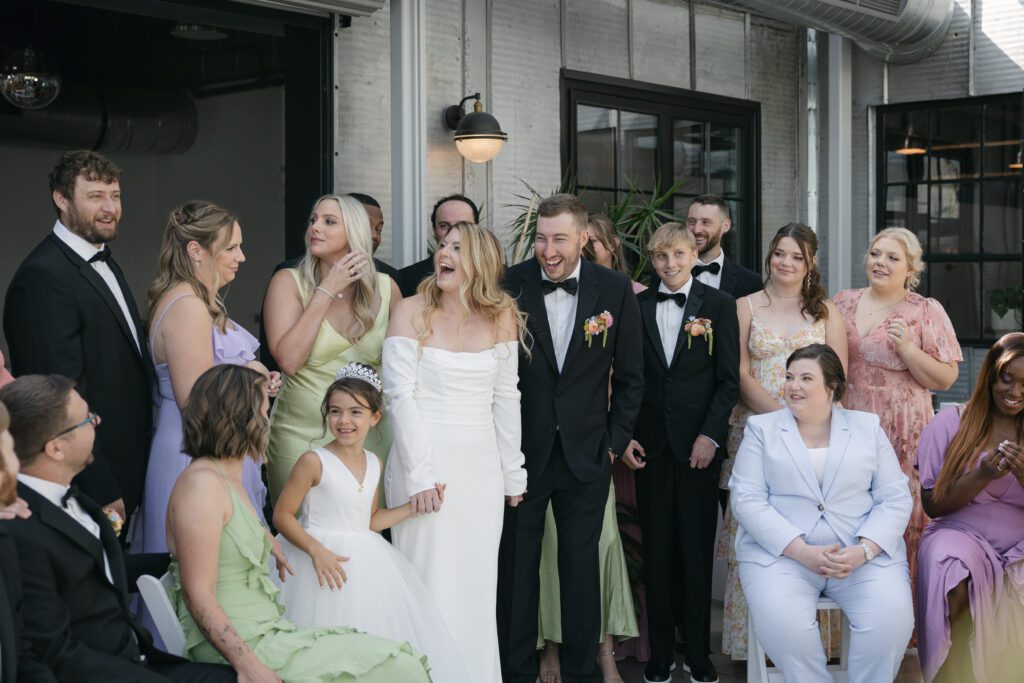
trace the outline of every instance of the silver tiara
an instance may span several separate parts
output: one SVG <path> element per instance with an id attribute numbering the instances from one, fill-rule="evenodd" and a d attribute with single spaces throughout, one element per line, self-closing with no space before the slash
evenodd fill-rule
<path id="1" fill-rule="evenodd" d="M 367 382 L 378 391 L 382 391 L 382 386 L 380 378 L 372 368 L 357 362 L 351 362 L 338 370 L 335 379 L 338 380 L 345 378 L 355 378 Z"/>

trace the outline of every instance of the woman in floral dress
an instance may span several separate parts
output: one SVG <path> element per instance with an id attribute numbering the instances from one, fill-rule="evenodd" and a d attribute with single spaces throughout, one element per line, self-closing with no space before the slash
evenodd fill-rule
<path id="1" fill-rule="evenodd" d="M 765 265 L 768 277 L 764 290 L 737 300 L 737 311 L 740 327 L 740 401 L 733 412 L 727 444 L 729 457 L 723 464 L 721 479 L 723 488 L 727 485 L 748 416 L 781 409 L 786 360 L 793 351 L 813 343 L 825 343 L 833 347 L 845 367 L 846 361 L 846 335 L 841 317 L 832 303 L 827 300 L 815 259 L 818 246 L 816 234 L 806 225 L 791 222 L 778 231 L 769 247 Z M 734 546 L 737 524 L 730 509 L 726 513 L 723 531 L 719 538 L 717 557 L 728 560 L 723 621 L 723 652 L 738 660 L 747 659 L 747 606 L 741 590 Z M 838 633 L 839 616 L 823 612 L 820 616 L 827 651 L 832 651 L 832 632 Z"/>

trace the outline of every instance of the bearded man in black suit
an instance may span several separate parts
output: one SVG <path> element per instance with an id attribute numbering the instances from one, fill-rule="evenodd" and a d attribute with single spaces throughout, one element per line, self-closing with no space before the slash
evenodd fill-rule
<path id="1" fill-rule="evenodd" d="M 538 674 L 537 642 L 540 556 L 546 510 L 551 502 L 557 529 L 563 642 L 560 650 L 562 679 L 568 683 L 601 681 L 596 659 L 600 633 L 600 600 L 598 544 L 611 476 L 611 464 L 628 446 L 644 389 L 639 308 L 628 276 L 581 259 L 582 246 L 588 242 L 586 207 L 574 195 L 557 194 L 539 203 L 534 258 L 509 269 L 504 284 L 526 314 L 533 341 L 532 351 L 521 354 L 519 368 L 524 452 L 528 474 L 528 490 L 519 506 L 506 512 L 499 577 L 499 640 L 502 644 L 505 676 L 511 683 L 533 683 Z"/>
<path id="2" fill-rule="evenodd" d="M 72 479 L 93 460 L 92 448 L 101 419 L 80 396 L 69 379 L 55 375 L 27 375 L 0 389 L 0 401 L 7 407 L 11 418 L 10 430 L 19 459 L 18 494 L 28 503 L 32 516 L 0 522 L 0 530 L 12 537 L 21 574 L 24 633 L 36 658 L 51 670 L 56 680 L 77 683 L 128 681 L 143 683 L 228 683 L 236 680 L 234 671 L 226 666 L 192 663 L 154 648 L 150 634 L 133 623 L 129 612 L 128 579 L 124 558 L 110 519 L 90 498 L 71 485 Z"/>
<path id="3" fill-rule="evenodd" d="M 116 239 L 121 214 L 120 168 L 92 150 L 65 152 L 49 176 L 51 194 L 58 217 L 51 233 L 44 238 L 18 267 L 6 295 L 3 325 L 15 376 L 30 374 L 59 374 L 74 380 L 78 390 L 108 421 L 97 442 L 95 462 L 83 471 L 75 483 L 94 500 L 117 511 L 125 522 L 138 505 L 143 491 L 151 435 L 153 369 L 139 312 L 125 277 L 112 257 L 108 243 Z"/>

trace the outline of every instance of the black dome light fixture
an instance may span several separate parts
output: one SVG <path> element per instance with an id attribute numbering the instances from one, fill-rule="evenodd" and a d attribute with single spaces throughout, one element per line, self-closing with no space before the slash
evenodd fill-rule
<path id="1" fill-rule="evenodd" d="M 500 129 L 500 125 L 493 116 L 483 111 L 480 92 L 464 97 L 459 104 L 447 107 L 443 113 L 443 119 L 446 126 L 455 132 L 453 138 L 460 154 L 469 161 L 480 163 L 492 160 L 500 151 L 508 135 Z M 463 108 L 464 103 L 475 98 L 472 112 L 466 115 Z"/>

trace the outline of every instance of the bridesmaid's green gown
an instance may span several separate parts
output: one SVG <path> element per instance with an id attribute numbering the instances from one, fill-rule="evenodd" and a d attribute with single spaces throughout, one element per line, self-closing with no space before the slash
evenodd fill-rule
<path id="1" fill-rule="evenodd" d="M 229 485 L 234 511 L 223 530 L 219 550 L 217 599 L 238 633 L 261 660 L 287 683 L 346 683 L 356 681 L 364 683 L 429 682 L 427 660 L 408 645 L 361 633 L 349 628 L 300 629 L 282 616 L 283 608 L 274 598 L 279 591 L 269 576 L 268 562 L 271 546 L 263 527 Z M 209 644 L 186 608 L 182 595 L 178 563 L 173 559 L 169 569 L 174 583 L 171 598 L 186 635 L 185 656 L 196 662 L 227 663 L 217 650 Z"/>

